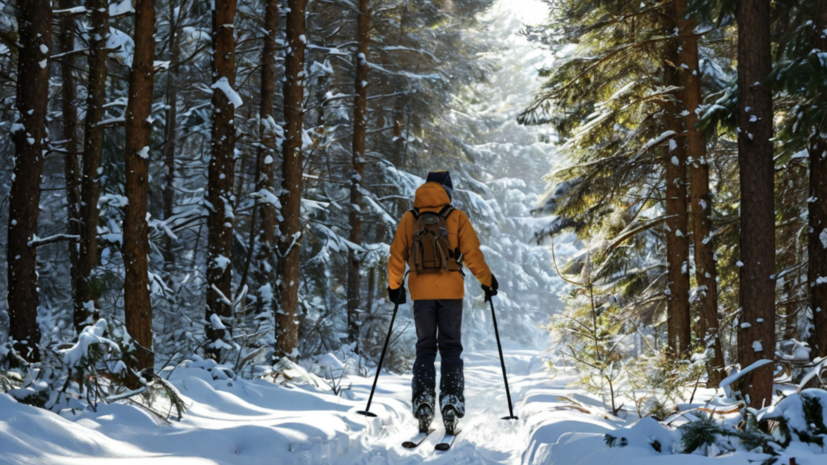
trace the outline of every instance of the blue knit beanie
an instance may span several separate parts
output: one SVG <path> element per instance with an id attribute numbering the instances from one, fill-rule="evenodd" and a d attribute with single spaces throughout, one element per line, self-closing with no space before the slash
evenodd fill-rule
<path id="1" fill-rule="evenodd" d="M 442 185 L 446 191 L 451 202 L 453 198 L 453 186 L 449 171 L 435 171 L 429 173 L 427 177 L 426 182 L 434 182 Z"/>

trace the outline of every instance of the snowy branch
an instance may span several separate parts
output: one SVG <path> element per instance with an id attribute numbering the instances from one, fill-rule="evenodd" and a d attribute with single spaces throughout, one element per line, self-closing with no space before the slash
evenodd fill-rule
<path id="1" fill-rule="evenodd" d="M 77 241 L 81 238 L 77 235 L 59 234 L 43 238 L 39 238 L 36 236 L 32 240 L 28 242 L 28 246 L 34 248 L 56 242 L 63 241 Z"/>

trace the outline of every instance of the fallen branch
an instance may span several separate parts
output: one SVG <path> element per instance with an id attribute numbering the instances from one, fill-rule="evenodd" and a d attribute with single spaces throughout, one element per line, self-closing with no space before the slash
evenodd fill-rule
<path id="1" fill-rule="evenodd" d="M 568 405 L 554 406 L 551 410 L 559 411 L 562 410 L 575 410 L 583 413 L 599 415 L 605 419 L 609 419 L 609 416 L 603 413 L 595 412 L 585 408 L 578 402 L 568 397 L 564 396 L 558 396 L 557 400 L 561 402 L 566 402 L 572 405 Z"/>

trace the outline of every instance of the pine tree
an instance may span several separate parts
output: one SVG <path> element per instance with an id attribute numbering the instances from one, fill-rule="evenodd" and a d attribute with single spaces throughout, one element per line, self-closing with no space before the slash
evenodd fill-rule
<path id="1" fill-rule="evenodd" d="M 102 162 L 104 139 L 104 129 L 102 125 L 105 115 L 108 52 L 107 45 L 110 34 L 108 1 L 104 0 L 88 0 L 91 21 L 90 40 L 90 53 L 88 57 L 88 67 L 89 71 L 87 83 L 86 114 L 84 125 L 84 148 L 82 162 L 79 254 L 74 305 L 76 332 L 80 333 L 82 327 L 95 318 L 98 312 L 98 300 L 100 292 L 100 285 L 94 271 L 99 262 L 99 247 L 98 240 L 99 212 L 98 205 L 101 189 Z"/>
<path id="2" fill-rule="evenodd" d="M 688 241 L 686 183 L 686 156 L 679 104 L 680 77 L 676 67 L 678 48 L 672 3 L 642 5 L 619 2 L 570 2 L 562 2 L 554 14 L 554 26 L 539 37 L 558 50 L 568 43 L 578 43 L 578 48 L 541 73 L 549 79 L 534 103 L 519 118 L 523 124 L 552 124 L 562 139 L 561 151 L 568 156 L 570 165 L 555 172 L 552 180 L 559 182 L 555 193 L 546 200 L 549 210 L 559 217 L 542 232 L 552 235 L 571 228 L 581 237 L 605 237 L 605 246 L 595 254 L 594 285 L 618 295 L 631 319 L 640 324 L 656 323 L 666 306 L 667 340 L 676 353 L 687 354 L 692 343 L 689 308 Z M 583 268 L 582 258 L 567 266 L 570 273 Z M 656 258 L 649 254 L 654 247 L 659 252 Z"/>
<path id="3" fill-rule="evenodd" d="M 52 17 L 50 0 L 20 0 L 17 6 L 18 42 L 20 46 L 18 52 L 16 111 L 16 123 L 11 132 L 15 147 L 14 167 L 9 198 L 9 224 L 7 249 L 8 271 L 8 291 L 10 335 L 15 342 L 15 349 L 30 360 L 39 361 L 40 330 L 37 323 L 38 305 L 38 285 L 36 245 L 32 243 L 36 236 L 39 216 L 40 186 L 43 169 L 44 144 L 47 140 L 46 125 L 49 79 L 48 71 L 49 57 L 52 51 Z"/>
<path id="4" fill-rule="evenodd" d="M 356 40 L 357 44 L 355 60 L 355 96 L 353 118 L 353 137 L 352 150 L 353 172 L 351 177 L 349 222 L 350 228 L 349 240 L 356 246 L 362 246 L 362 211 L 361 198 L 365 183 L 366 140 L 367 118 L 367 97 L 369 82 L 368 72 L 370 56 L 369 52 L 370 44 L 371 14 L 369 0 L 360 0 L 357 24 Z M 347 291 L 348 339 L 351 343 L 357 342 L 359 334 L 359 325 L 358 312 L 361 305 L 361 277 L 360 262 L 362 258 L 360 252 L 351 248 L 349 252 L 348 283 Z"/>
<path id="5" fill-rule="evenodd" d="M 209 203 L 208 226 L 207 304 L 207 322 L 211 321 L 212 315 L 227 319 L 231 317 L 232 308 L 225 302 L 232 297 L 232 250 L 234 213 L 233 208 L 235 201 L 232 191 L 234 183 L 235 161 L 235 108 L 238 103 L 232 100 L 235 82 L 235 49 L 234 22 L 237 0 L 217 0 L 214 5 L 212 24 L 212 42 L 214 53 L 212 57 L 213 83 L 212 102 L 213 106 L 207 199 Z M 207 337 L 211 343 L 208 352 L 213 358 L 220 359 L 220 349 L 215 343 L 225 337 L 224 325 L 209 324 L 207 328 Z"/>
<path id="6" fill-rule="evenodd" d="M 773 359 L 775 351 L 775 239 L 773 134 L 773 108 L 771 91 L 766 81 L 771 71 L 770 14 L 770 2 L 766 0 L 740 0 L 736 9 L 738 28 L 738 153 L 741 195 L 740 229 L 740 300 L 742 312 L 738 334 L 738 360 L 744 368 L 761 359 Z M 744 394 L 748 397 L 750 406 L 757 408 L 771 404 L 772 399 L 773 373 L 770 365 L 756 371 Z"/>
<path id="7" fill-rule="evenodd" d="M 687 150 L 684 138 L 670 137 L 668 141 L 668 149 L 664 158 L 665 170 L 665 185 L 666 243 L 668 279 L 667 309 L 668 331 L 667 338 L 669 346 L 679 357 L 688 356 L 692 346 L 689 300 L 689 237 L 687 199 Z M 674 63 L 679 62 L 679 44 L 677 40 L 673 40 L 665 47 L 662 68 L 665 74 L 663 83 L 677 90 L 682 86 L 679 67 Z M 682 135 L 685 127 L 679 116 L 681 107 L 679 102 L 684 96 L 685 90 L 673 93 L 672 97 L 664 102 L 664 116 L 666 127 L 671 128 L 675 135 Z M 671 12 L 664 21 L 664 26 L 667 31 L 676 29 L 675 13 L 676 5 L 670 5 Z"/>
<path id="8" fill-rule="evenodd" d="M 823 117 L 811 130 L 808 147 L 810 176 L 809 180 L 808 217 L 808 276 L 810 291 L 810 306 L 813 317 L 813 329 L 810 339 L 810 344 L 813 349 L 812 356 L 817 357 L 827 357 L 827 140 L 825 123 Z M 817 50 L 821 53 L 827 53 L 827 1 L 819 0 L 816 9 L 816 20 L 811 30 L 809 31 L 814 51 Z M 824 91 L 827 87 L 823 77 L 816 74 L 812 79 L 818 82 L 817 86 L 821 89 L 816 105 L 823 109 L 826 104 Z"/>
<path id="9" fill-rule="evenodd" d="M 150 297 L 148 256 L 150 252 L 147 217 L 147 204 L 150 180 L 149 175 L 150 141 L 152 126 L 150 115 L 153 99 L 153 92 L 155 44 L 155 9 L 154 0 L 137 0 L 135 6 L 134 53 L 129 80 L 129 96 L 125 116 L 126 135 L 125 140 L 125 169 L 126 179 L 125 192 L 128 203 L 125 207 L 123 226 L 124 294 L 124 309 L 126 329 L 139 347 L 135 354 L 133 370 L 154 369 L 152 318 L 152 307 Z M 129 382 L 134 388 L 140 385 L 134 380 Z"/>
<path id="10" fill-rule="evenodd" d="M 694 247 L 695 274 L 700 304 L 700 314 L 699 336 L 711 353 L 708 362 L 708 387 L 717 387 L 724 376 L 724 368 L 723 344 L 719 336 L 717 268 L 715 261 L 715 242 L 713 237 L 712 220 L 713 201 L 710 193 L 709 168 L 710 161 L 707 154 L 707 142 L 699 123 L 700 106 L 703 100 L 701 89 L 701 71 L 699 67 L 698 37 L 694 34 L 697 23 L 695 17 L 687 14 L 687 0 L 675 0 L 676 22 L 678 26 L 680 38 L 679 49 L 679 63 L 683 90 L 682 99 L 684 128 L 686 132 L 686 146 L 688 162 L 690 202 L 692 229 L 692 240 Z"/>
<path id="11" fill-rule="evenodd" d="M 280 357 L 292 357 L 299 343 L 297 317 L 299 301 L 299 292 L 300 251 L 304 228 L 301 217 L 301 208 L 303 177 L 303 144 L 304 98 L 306 30 L 306 10 L 307 0 L 288 0 L 287 27 L 287 52 L 285 62 L 285 79 L 283 89 L 284 98 L 285 138 L 283 145 L 282 180 L 280 199 L 283 220 L 279 224 L 279 261 L 277 283 L 279 287 L 279 306 L 276 317 L 276 354 Z"/>
<path id="12" fill-rule="evenodd" d="M 257 197 L 252 215 L 251 241 L 258 237 L 260 242 L 257 260 L 256 283 L 261 297 L 260 310 L 274 311 L 273 297 L 276 286 L 277 249 L 276 232 L 278 220 L 278 202 L 275 190 L 275 172 L 277 153 L 277 143 L 280 129 L 277 125 L 274 115 L 276 80 L 276 62 L 279 9 L 277 0 L 267 0 L 265 8 L 264 29 L 264 46 L 262 52 L 262 59 L 259 118 L 259 136 L 261 141 L 258 153 L 255 190 Z M 260 211 L 261 217 L 260 231 L 256 231 L 256 216 Z M 256 248 L 253 241 L 250 247 L 251 252 Z"/>
<path id="13" fill-rule="evenodd" d="M 74 73 L 77 65 L 74 53 L 75 43 L 76 23 L 75 18 L 70 15 L 65 15 L 60 20 L 60 30 L 59 39 L 60 51 L 64 56 L 60 63 L 60 70 L 62 85 L 62 97 L 61 104 L 63 148 L 64 152 L 64 175 L 66 180 L 67 216 L 67 233 L 75 238 L 68 243 L 68 250 L 70 266 L 70 283 L 73 296 L 77 294 L 79 253 L 78 242 L 80 238 L 80 214 L 81 210 L 80 191 L 80 166 L 78 162 L 78 156 L 80 152 L 79 127 L 77 104 L 77 85 Z M 85 308 L 80 312 L 74 312 L 73 318 L 75 329 L 79 334 L 89 316 Z M 68 10 L 74 2 L 67 0 L 60 0 L 58 4 L 61 10 Z"/>

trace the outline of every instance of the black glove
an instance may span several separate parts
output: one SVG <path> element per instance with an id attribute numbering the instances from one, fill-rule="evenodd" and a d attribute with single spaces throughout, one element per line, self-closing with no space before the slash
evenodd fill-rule
<path id="1" fill-rule="evenodd" d="M 492 297 L 498 295 L 498 283 L 494 275 L 492 273 L 491 280 L 491 287 L 483 285 L 481 286 L 485 294 L 485 300 L 486 302 L 490 301 Z"/>
<path id="2" fill-rule="evenodd" d="M 389 300 L 393 303 L 397 305 L 401 305 L 406 303 L 406 292 L 404 286 L 400 286 L 399 288 L 395 289 L 388 288 Z"/>

